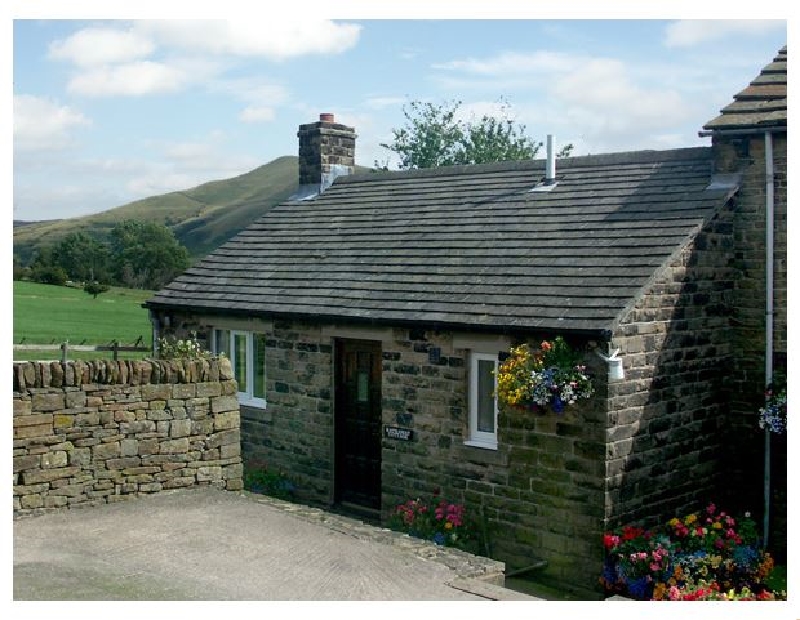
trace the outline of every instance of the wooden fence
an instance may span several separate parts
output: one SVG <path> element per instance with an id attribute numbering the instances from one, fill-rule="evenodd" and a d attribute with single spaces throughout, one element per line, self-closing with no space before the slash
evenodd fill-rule
<path id="1" fill-rule="evenodd" d="M 133 345 L 122 345 L 116 340 L 104 345 L 70 344 L 68 341 L 60 343 L 42 344 L 13 344 L 14 351 L 61 351 L 61 361 L 65 363 L 68 360 L 68 351 L 89 352 L 112 352 L 114 361 L 118 360 L 118 352 L 134 352 L 147 353 L 153 350 L 149 347 L 140 346 L 144 338 L 140 337 Z"/>

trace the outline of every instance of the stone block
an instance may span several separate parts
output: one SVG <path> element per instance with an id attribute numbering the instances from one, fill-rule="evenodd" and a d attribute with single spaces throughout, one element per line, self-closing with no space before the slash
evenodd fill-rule
<path id="1" fill-rule="evenodd" d="M 43 499 L 44 507 L 50 509 L 63 507 L 67 505 L 67 497 L 62 495 L 46 495 Z"/>
<path id="2" fill-rule="evenodd" d="M 120 454 L 122 457 L 135 456 L 139 454 L 139 441 L 135 439 L 123 439 L 120 443 Z"/>
<path id="3" fill-rule="evenodd" d="M 195 484 L 195 476 L 180 476 L 167 480 L 162 483 L 162 489 L 171 489 L 191 486 Z"/>
<path id="4" fill-rule="evenodd" d="M 143 439 L 138 441 L 138 454 L 143 456 L 146 455 L 157 454 L 159 449 L 159 444 L 158 440 L 153 438 L 154 439 Z"/>
<path id="5" fill-rule="evenodd" d="M 77 497 L 84 494 L 87 489 L 85 484 L 69 484 L 48 491 L 48 495 L 55 496 Z"/>
<path id="6" fill-rule="evenodd" d="M 210 435 L 213 431 L 213 420 L 209 419 L 205 419 L 201 420 L 192 420 L 192 427 L 191 434 L 196 435 Z"/>
<path id="7" fill-rule="evenodd" d="M 161 468 L 157 466 L 142 466 L 140 467 L 131 467 L 124 469 L 122 473 L 126 476 L 141 476 L 145 475 L 149 476 L 160 472 Z"/>
<path id="8" fill-rule="evenodd" d="M 29 400 L 22 400 L 15 398 L 13 401 L 13 416 L 23 416 L 28 415 L 32 412 L 31 401 Z"/>
<path id="9" fill-rule="evenodd" d="M 96 411 L 93 412 L 81 413 L 75 415 L 74 425 L 78 427 L 85 426 L 96 426 L 100 424 L 100 413 Z"/>
<path id="10" fill-rule="evenodd" d="M 158 400 L 165 401 L 171 398 L 172 390 L 172 385 L 168 384 L 147 384 L 141 386 L 141 396 L 144 401 L 149 401 Z"/>
<path id="11" fill-rule="evenodd" d="M 158 482 L 152 482 L 148 483 L 143 483 L 139 484 L 139 492 L 146 493 L 153 493 L 158 492 L 162 490 L 162 484 Z"/>
<path id="12" fill-rule="evenodd" d="M 228 479 L 225 488 L 230 491 L 238 491 L 243 490 L 244 487 L 242 479 Z"/>
<path id="13" fill-rule="evenodd" d="M 42 495 L 37 494 L 23 495 L 20 500 L 21 507 L 25 509 L 31 509 L 43 507 L 44 503 Z"/>
<path id="14" fill-rule="evenodd" d="M 159 445 L 159 450 L 160 454 L 179 454 L 188 452 L 189 448 L 189 442 L 188 438 L 182 438 L 178 439 L 161 441 Z"/>
<path id="15" fill-rule="evenodd" d="M 226 431 L 216 432 L 207 440 L 206 445 L 207 448 L 213 448 L 228 444 L 239 444 L 241 440 L 240 430 L 230 430 Z"/>
<path id="16" fill-rule="evenodd" d="M 67 451 L 53 451 L 43 454 L 41 457 L 41 467 L 44 469 L 66 467 L 68 462 Z"/>
<path id="17" fill-rule="evenodd" d="M 22 480 L 25 485 L 47 482 L 51 482 L 56 480 L 73 476 L 80 471 L 80 467 L 63 467 L 65 468 L 43 469 L 27 471 L 22 472 Z"/>
<path id="18" fill-rule="evenodd" d="M 68 461 L 70 466 L 83 466 L 88 465 L 91 461 L 91 449 L 87 447 L 85 448 L 77 448 L 68 453 Z"/>
<path id="19" fill-rule="evenodd" d="M 226 357 L 221 357 L 217 360 L 219 371 L 219 377 L 220 381 L 224 381 L 233 379 L 232 367 L 230 360 Z"/>
<path id="20" fill-rule="evenodd" d="M 186 399 L 195 397 L 196 393 L 196 388 L 195 384 L 191 383 L 185 384 L 176 384 L 172 386 L 172 399 Z"/>
<path id="21" fill-rule="evenodd" d="M 65 409 L 65 395 L 62 391 L 58 393 L 37 393 L 32 395 L 32 409 L 35 411 L 44 412 Z"/>
<path id="22" fill-rule="evenodd" d="M 64 429 L 74 427 L 75 417 L 76 416 L 62 413 L 54 414 L 53 423 L 53 427 L 58 430 L 59 429 Z"/>
<path id="23" fill-rule="evenodd" d="M 13 472 L 18 472 L 23 470 L 39 468 L 41 460 L 41 455 L 24 455 L 22 456 L 15 456 L 13 459 Z"/>
<path id="24" fill-rule="evenodd" d="M 169 434 L 171 438 L 176 438 L 185 437 L 191 434 L 192 426 L 192 421 L 188 419 L 178 419 L 171 422 Z"/>
<path id="25" fill-rule="evenodd" d="M 23 439 L 37 437 L 46 437 L 51 435 L 53 431 L 53 427 L 52 423 L 48 423 L 48 424 L 14 427 L 13 432 L 13 439 Z"/>
<path id="26" fill-rule="evenodd" d="M 216 431 L 236 429 L 240 427 L 240 416 L 238 408 L 234 411 L 227 411 L 219 413 L 214 416 L 214 430 Z"/>
<path id="27" fill-rule="evenodd" d="M 105 464 L 109 470 L 125 470 L 123 473 L 130 468 L 138 467 L 141 463 L 141 459 L 137 456 L 130 457 L 110 459 L 108 459 Z"/>
<path id="28" fill-rule="evenodd" d="M 151 420 L 138 420 L 134 422 L 131 422 L 127 430 L 128 433 L 136 434 L 143 433 L 152 433 L 156 431 L 156 423 Z M 123 430 L 125 430 L 123 426 Z"/>
<path id="29" fill-rule="evenodd" d="M 211 412 L 214 413 L 234 411 L 239 412 L 239 405 L 238 398 L 234 396 L 219 396 L 211 398 Z"/>
<path id="30" fill-rule="evenodd" d="M 204 482 L 217 481 L 222 479 L 222 467 L 217 466 L 207 467 L 198 467 L 196 473 L 196 480 L 199 482 Z"/>
<path id="31" fill-rule="evenodd" d="M 120 456 L 120 450 L 121 448 L 119 440 L 114 442 L 105 443 L 97 445 L 92 448 L 92 454 L 95 461 L 110 459 L 116 458 Z"/>
<path id="32" fill-rule="evenodd" d="M 202 383 L 196 384 L 195 389 L 196 397 L 216 397 L 222 395 L 222 390 L 221 385 L 217 382 L 212 383 Z"/>
<path id="33" fill-rule="evenodd" d="M 241 447 L 240 443 L 233 443 L 220 446 L 220 458 L 224 459 L 236 457 L 241 455 Z"/>
<path id="34" fill-rule="evenodd" d="M 87 406 L 87 397 L 85 392 L 79 391 L 77 392 L 67 392 L 65 396 L 65 400 L 66 408 L 81 408 Z"/>

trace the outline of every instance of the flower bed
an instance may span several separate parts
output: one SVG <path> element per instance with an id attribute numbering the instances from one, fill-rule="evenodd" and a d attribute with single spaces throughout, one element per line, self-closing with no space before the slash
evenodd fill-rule
<path id="1" fill-rule="evenodd" d="M 747 514 L 739 520 L 724 512 L 717 512 L 716 506 L 712 503 L 700 514 L 690 514 L 683 518 L 672 518 L 662 530 L 650 531 L 634 526 L 625 526 L 618 532 L 607 532 L 604 536 L 605 557 L 604 572 L 601 580 L 607 595 L 617 594 L 639 600 L 785 600 L 786 592 L 773 592 L 764 584 L 774 565 L 770 555 L 760 548 L 755 523 Z"/>
<path id="2" fill-rule="evenodd" d="M 437 489 L 432 498 L 424 500 L 419 498 L 409 500 L 397 506 L 388 521 L 388 526 L 392 529 L 403 532 L 415 537 L 431 541 L 443 546 L 457 548 L 474 553 L 481 552 L 478 521 L 468 514 L 463 504 L 453 503 L 442 497 Z"/>

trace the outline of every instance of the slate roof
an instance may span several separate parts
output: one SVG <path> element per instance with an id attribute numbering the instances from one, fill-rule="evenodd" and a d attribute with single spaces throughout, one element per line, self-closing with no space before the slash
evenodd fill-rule
<path id="1" fill-rule="evenodd" d="M 758 77 L 751 82 L 747 87 L 734 96 L 734 101 L 721 110 L 721 114 L 702 127 L 705 131 L 700 134 L 705 136 L 710 131 L 759 129 L 773 127 L 787 127 L 787 49 L 785 45 L 779 51 L 772 62 L 764 67 Z"/>
<path id="2" fill-rule="evenodd" d="M 544 176 L 545 161 L 539 160 L 397 172 L 368 173 L 338 178 L 328 190 L 313 200 L 285 202 L 273 209 L 158 292 L 146 305 L 153 308 L 176 308 L 193 312 L 397 325 L 416 324 L 444 328 L 606 331 L 652 276 L 733 193 L 731 186 L 708 190 L 712 172 L 711 148 L 701 147 L 658 152 L 650 151 L 559 159 L 556 187 L 548 192 L 529 192 Z"/>

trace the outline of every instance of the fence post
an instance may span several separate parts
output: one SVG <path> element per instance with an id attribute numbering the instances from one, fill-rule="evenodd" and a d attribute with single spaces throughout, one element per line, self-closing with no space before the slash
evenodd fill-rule
<path id="1" fill-rule="evenodd" d="M 119 347 L 118 341 L 114 340 L 112 344 L 113 356 L 113 360 L 116 361 L 118 360 L 118 345 Z"/>
<path id="2" fill-rule="evenodd" d="M 62 363 L 62 364 L 66 364 L 67 360 L 67 349 L 68 341 L 66 341 L 61 343 Z"/>

